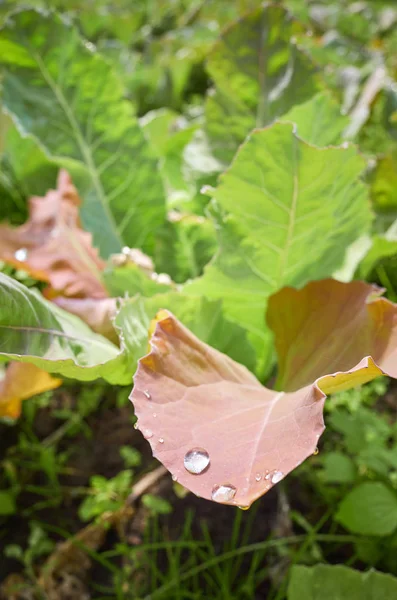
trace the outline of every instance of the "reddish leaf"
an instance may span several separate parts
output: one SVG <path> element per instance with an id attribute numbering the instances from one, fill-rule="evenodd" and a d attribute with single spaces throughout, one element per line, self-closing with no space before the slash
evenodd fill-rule
<path id="1" fill-rule="evenodd" d="M 97 252 L 92 246 L 92 235 L 82 230 L 78 209 L 81 202 L 69 175 L 65 170 L 61 170 L 58 177 L 57 190 L 50 190 L 44 198 L 34 197 L 30 199 L 30 215 L 28 221 L 20 227 L 14 228 L 7 225 L 0 225 L 0 259 L 27 271 L 35 277 L 48 282 L 53 290 L 66 296 L 77 297 L 104 298 L 107 294 L 101 280 L 101 275 L 104 265 Z"/>
<path id="2" fill-rule="evenodd" d="M 219 486 L 228 484 L 236 488 L 235 496 L 225 503 L 248 506 L 313 452 L 324 427 L 322 414 L 324 394 L 314 385 L 292 394 L 277 393 L 263 387 L 248 370 L 221 353 L 201 342 L 172 315 L 162 310 L 164 318 L 157 323 L 151 342 L 152 349 L 149 355 L 140 360 L 132 396 L 140 430 L 150 442 L 154 454 L 173 474 L 181 484 L 200 496 L 209 499 Z M 184 468 L 184 456 L 196 447 L 205 449 L 210 458 L 209 467 L 200 475 L 191 474 Z"/>
<path id="3" fill-rule="evenodd" d="M 51 377 L 51 375 L 32 364 L 27 363 L 11 362 L 6 369 L 4 378 L 0 382 L 0 416 L 5 417 L 17 418 L 20 414 L 22 401 L 35 395 L 55 388 L 62 384 L 62 380 Z"/>
<path id="4" fill-rule="evenodd" d="M 329 379 L 320 381 L 321 389 L 328 393 L 357 385 L 370 380 L 384 372 L 393 377 L 397 377 L 397 306 L 384 298 L 379 297 L 383 291 L 375 286 L 357 281 L 346 284 L 330 279 L 310 283 L 300 290 L 286 287 L 269 299 L 267 319 L 275 337 L 279 368 L 278 388 L 288 391 L 292 391 L 307 385 L 325 374 L 352 370 L 365 357 L 371 357 L 378 367 L 373 367 L 370 361 L 367 375 L 356 370 L 354 375 L 349 373 L 345 384 L 339 376 L 334 386 Z"/>
<path id="5" fill-rule="evenodd" d="M 309 284 L 300 291 L 286 288 L 271 298 L 269 308 L 269 322 L 276 334 L 281 367 L 281 379 L 291 391 L 302 385 L 297 391 L 275 392 L 262 387 L 252 374 L 242 366 L 200 341 L 167 311 L 160 311 L 151 341 L 151 352 L 139 361 L 131 397 L 135 406 L 139 428 L 150 443 L 154 454 L 184 486 L 200 496 L 230 504 L 248 506 L 314 452 L 323 428 L 323 406 L 326 393 L 354 387 L 384 373 L 397 378 L 397 306 L 379 296 L 382 290 L 359 282 L 347 284 L 326 280 Z M 184 457 L 198 447 L 206 451 L 193 455 L 193 465 L 206 465 L 206 452 L 211 462 L 201 474 L 193 474 L 184 467 Z M 220 495 L 218 486 L 229 485 L 236 491 L 233 496 Z"/>

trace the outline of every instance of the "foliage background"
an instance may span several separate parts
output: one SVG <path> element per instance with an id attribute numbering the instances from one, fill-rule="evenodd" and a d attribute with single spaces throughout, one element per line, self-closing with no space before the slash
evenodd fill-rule
<path id="1" fill-rule="evenodd" d="M 285 284 L 303 285 L 306 281 L 332 275 L 344 281 L 359 278 L 385 286 L 387 298 L 396 301 L 397 119 L 397 11 L 390 1 L 339 2 L 291 0 L 272 6 L 267 14 L 275 38 L 268 41 L 264 55 L 276 57 L 258 66 L 256 54 L 263 41 L 262 9 L 257 1 L 188 0 L 65 2 L 1 3 L 0 18 L 5 26 L 0 35 L 1 91 L 0 138 L 0 218 L 17 226 L 27 219 L 27 199 L 55 187 L 59 167 L 68 169 L 83 201 L 81 219 L 108 266 L 103 278 L 111 295 L 132 297 L 119 320 L 146 325 L 159 307 L 171 308 L 201 338 L 248 366 L 264 382 L 274 375 L 274 351 L 268 330 L 261 328 L 267 297 Z M 273 600 L 302 598 L 363 597 L 363 588 L 373 599 L 396 598 L 397 492 L 397 397 L 394 385 L 384 378 L 356 390 L 335 395 L 327 404 L 327 433 L 319 452 L 257 503 L 248 513 L 198 500 L 164 475 L 126 513 L 125 506 L 132 484 L 158 467 L 141 435 L 132 426 L 135 420 L 127 398 L 129 389 L 96 382 L 81 386 L 66 379 L 62 388 L 25 402 L 19 422 L 4 419 L 0 425 L 2 464 L 0 501 L 2 593 L 5 598 L 267 598 Z M 320 178 L 318 215 L 306 227 L 315 233 L 295 255 L 298 268 L 282 279 L 271 249 L 264 250 L 263 239 L 278 248 L 277 230 L 269 240 L 250 219 L 251 201 L 255 217 L 268 218 L 270 202 L 259 215 L 254 193 L 243 177 L 262 185 L 250 158 L 281 164 L 292 142 L 291 121 L 304 141 L 319 147 L 353 142 L 359 149 L 334 150 L 327 178 Z M 146 342 L 146 328 L 130 346 L 126 365 L 110 345 L 107 372 L 87 374 L 86 358 L 79 367 L 87 380 L 100 374 L 110 382 L 127 383 L 134 361 Z M 117 270 L 109 258 L 126 246 L 139 248 L 151 256 L 156 272 L 168 275 L 174 281 L 146 279 L 134 264 Z M 358 187 L 347 203 L 345 190 L 338 206 L 326 191 L 345 174 Z M 277 117 L 283 123 L 252 137 L 225 176 L 237 149 L 255 127 L 270 124 Z M 2 271 L 31 288 L 42 287 L 23 271 L 2 263 Z M 293 76 L 276 95 L 278 68 L 293 63 Z M 289 166 L 280 174 L 274 169 L 275 186 L 288 185 Z M 371 205 L 366 207 L 359 177 L 363 170 Z M 307 149 L 306 163 L 314 169 L 316 151 Z M 259 307 L 249 294 L 259 290 L 263 297 Z M 254 145 L 259 138 L 270 149 L 267 154 Z M 319 249 L 315 265 L 309 255 L 314 244 Z M 376 567 L 372 582 L 362 573 Z M 101 524 L 104 515 L 111 515 L 106 530 Z M 341 571 L 340 563 L 356 571 Z M 55 546 L 65 539 L 70 546 Z"/>

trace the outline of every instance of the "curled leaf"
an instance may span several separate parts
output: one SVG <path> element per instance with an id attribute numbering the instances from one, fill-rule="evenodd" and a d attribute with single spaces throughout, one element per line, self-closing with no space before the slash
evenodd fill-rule
<path id="1" fill-rule="evenodd" d="M 5 417 L 18 418 L 21 412 L 21 402 L 37 394 L 51 390 L 61 385 L 62 380 L 53 377 L 48 373 L 39 368 L 33 364 L 25 363 L 11 362 L 5 370 L 4 377 L 0 382 L 0 417 Z"/>
<path id="2" fill-rule="evenodd" d="M 270 298 L 267 316 L 268 323 L 274 334 L 279 368 L 277 387 L 289 391 L 296 390 L 320 378 L 319 384 L 322 390 L 328 393 L 357 386 L 384 373 L 397 378 L 397 306 L 386 299 L 379 297 L 382 292 L 381 288 L 358 281 L 347 284 L 330 279 L 310 283 L 300 290 L 286 287 Z M 336 376 L 323 376 L 340 371 Z"/>
<path id="3" fill-rule="evenodd" d="M 170 313 L 166 313 L 156 326 L 151 342 L 151 352 L 139 361 L 132 398 L 138 418 L 138 426 L 151 445 L 155 456 L 168 468 L 180 484 L 202 497 L 235 505 L 248 506 L 267 491 L 313 452 L 324 427 L 322 417 L 324 394 L 314 385 L 292 394 L 279 393 L 264 388 L 246 368 L 199 340 Z M 200 475 L 189 472 L 184 465 L 185 456 L 193 449 L 203 449 L 209 456 L 209 466 Z"/>
<path id="4" fill-rule="evenodd" d="M 138 417 L 138 427 L 150 442 L 154 454 L 171 472 L 180 484 L 202 497 L 233 505 L 248 506 L 314 452 L 323 428 L 323 405 L 327 393 L 356 386 L 383 374 L 397 377 L 396 361 L 397 345 L 397 305 L 379 297 L 381 289 L 359 282 L 346 284 L 332 280 L 309 283 L 301 290 L 285 288 L 270 299 L 268 321 L 275 334 L 280 363 L 280 382 L 284 391 L 276 392 L 263 387 L 245 367 L 200 341 L 169 312 L 160 311 L 152 338 L 150 353 L 139 361 L 131 397 Z"/>
<path id="5" fill-rule="evenodd" d="M 60 170 L 56 190 L 49 191 L 44 198 L 34 197 L 29 200 L 29 220 L 22 226 L 15 228 L 5 225 L 0 225 L 0 259 L 25 270 L 37 278 L 48 282 L 53 293 L 73 297 L 104 298 L 107 294 L 101 280 L 101 275 L 104 265 L 92 243 L 92 235 L 82 229 L 78 211 L 81 202 L 69 175 L 65 170 Z"/>

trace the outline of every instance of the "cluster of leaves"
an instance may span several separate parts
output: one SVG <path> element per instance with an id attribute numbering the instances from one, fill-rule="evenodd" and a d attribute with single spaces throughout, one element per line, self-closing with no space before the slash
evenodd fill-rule
<path id="1" fill-rule="evenodd" d="M 130 385 L 136 370 L 133 400 L 141 432 L 149 439 L 154 453 L 183 485 L 201 496 L 247 507 L 315 451 L 323 426 L 324 394 L 354 387 L 385 373 L 396 377 L 396 306 L 380 296 L 380 290 L 357 279 L 385 285 L 391 299 L 395 299 L 397 122 L 396 64 L 392 52 L 396 12 L 366 2 L 359 9 L 347 1 L 339 8 L 322 3 L 288 1 L 285 6 L 241 1 L 228 8 L 185 0 L 178 3 L 162 2 L 151 15 L 148 2 L 133 14 L 123 2 L 107 5 L 92 18 L 90 9 L 59 1 L 58 12 L 23 10 L 6 14 L 0 36 L 2 82 L 0 212 L 8 222 L 0 227 L 0 260 L 16 276 L 21 270 L 40 283 L 40 290 L 22 284 L 19 278 L 0 273 L 0 356 L 7 365 L 0 389 L 1 415 L 17 417 L 22 398 L 60 385 L 62 376 L 87 381 L 101 377 L 113 384 Z M 184 468 L 184 455 L 197 446 L 208 453 L 211 467 L 198 477 Z M 88 502 L 82 510 L 88 519 L 104 509 L 120 483 L 95 480 L 92 487 L 103 494 L 103 505 Z M 391 499 L 396 481 L 361 483 Z M 340 507 L 340 521 L 345 525 L 350 519 L 343 517 L 357 498 L 345 497 Z M 274 370 L 277 356 L 277 391 L 262 387 Z M 381 464 L 396 460 L 386 447 Z M 219 23 L 226 18 L 231 24 L 221 33 Z M 228 495 L 216 495 L 219 486 L 228 487 Z M 121 475 L 121 499 L 128 486 Z M 332 456 L 323 476 L 332 469 Z"/>

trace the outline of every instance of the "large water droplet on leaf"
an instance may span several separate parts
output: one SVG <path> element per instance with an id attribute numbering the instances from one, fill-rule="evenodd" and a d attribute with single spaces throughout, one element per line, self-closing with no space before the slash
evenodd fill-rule
<path id="1" fill-rule="evenodd" d="M 219 502 L 226 502 L 232 500 L 236 494 L 237 490 L 233 485 L 229 484 L 225 484 L 221 485 L 217 485 L 213 487 L 212 494 L 212 500 Z"/>
<path id="2" fill-rule="evenodd" d="M 275 471 L 272 475 L 271 477 L 271 481 L 274 485 L 275 484 L 281 481 L 283 478 L 284 477 L 283 473 L 279 471 Z"/>
<path id="3" fill-rule="evenodd" d="M 200 474 L 209 466 L 210 462 L 210 458 L 208 453 L 204 448 L 197 447 L 190 450 L 185 454 L 184 461 L 184 466 L 186 470 L 190 473 L 195 474 Z"/>
<path id="4" fill-rule="evenodd" d="M 28 255 L 28 250 L 25 248 L 20 248 L 15 252 L 14 256 L 18 261 L 22 262 L 26 260 Z"/>

